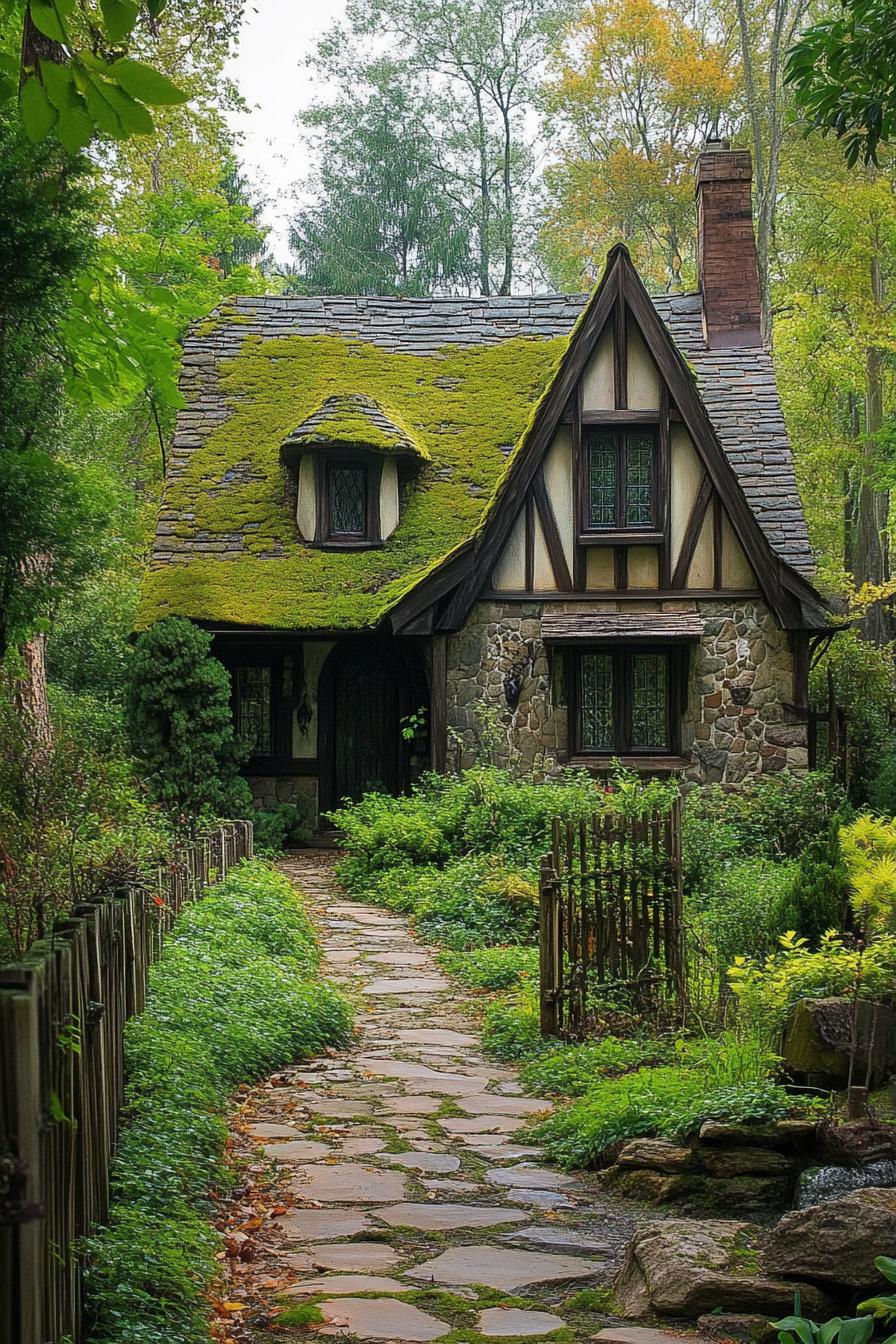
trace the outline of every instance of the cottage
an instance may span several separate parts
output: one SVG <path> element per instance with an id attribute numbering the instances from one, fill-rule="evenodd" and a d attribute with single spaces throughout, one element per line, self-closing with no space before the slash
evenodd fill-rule
<path id="1" fill-rule="evenodd" d="M 174 613 L 214 631 L 216 653 L 232 671 L 235 722 L 253 745 L 247 772 L 262 803 L 304 794 L 321 812 L 372 784 L 399 791 L 423 768 L 439 768 L 473 750 L 479 705 L 496 710 L 503 753 L 528 763 L 541 756 L 602 769 L 615 757 L 647 771 L 680 770 L 689 781 L 737 783 L 752 774 L 807 767 L 804 707 L 810 649 L 826 628 L 825 606 L 811 584 L 812 559 L 769 354 L 761 345 L 749 154 L 719 142 L 700 154 L 696 175 L 701 291 L 650 297 L 624 248 L 614 248 L 592 296 L 240 298 L 225 304 L 193 330 L 185 344 L 179 416 L 150 567 L 143 586 L 140 625 Z"/>

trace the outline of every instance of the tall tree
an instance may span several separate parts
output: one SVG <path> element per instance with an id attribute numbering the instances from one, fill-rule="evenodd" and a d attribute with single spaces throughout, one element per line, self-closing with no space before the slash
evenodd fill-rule
<path id="1" fill-rule="evenodd" d="M 520 222 L 532 190 L 531 136 L 525 117 L 533 102 L 546 49 L 569 12 L 569 0 L 393 0 L 349 0 L 347 31 L 333 30 L 317 52 L 312 65 L 331 74 L 336 68 L 350 90 L 353 52 L 355 67 L 367 63 L 359 54 L 372 40 L 388 42 L 391 55 L 405 64 L 410 80 L 422 79 L 431 105 L 445 127 L 439 143 L 444 190 L 466 203 L 477 242 L 477 284 L 481 294 L 510 293 L 517 275 Z"/>
<path id="2" fill-rule="evenodd" d="M 300 283 L 311 292 L 416 295 L 467 287 L 471 277 L 471 236 L 463 204 L 449 193 L 440 161 L 440 149 L 429 123 L 430 109 L 410 90 L 393 62 L 384 59 L 367 68 L 367 92 L 356 89 L 306 113 L 303 122 L 319 134 L 320 162 L 314 185 L 317 199 L 297 213 L 291 228 L 291 245 L 299 264 Z"/>
<path id="3" fill-rule="evenodd" d="M 559 137 L 559 162 L 547 172 L 550 202 L 541 242 L 551 273 L 563 284 L 594 283 L 609 244 L 622 239 L 630 247 L 642 271 L 658 288 L 677 289 L 694 274 L 692 159 L 707 135 L 732 126 L 739 75 L 727 46 L 696 26 L 683 11 L 655 0 L 592 0 L 567 31 L 554 57 L 544 96 L 550 131 Z"/>

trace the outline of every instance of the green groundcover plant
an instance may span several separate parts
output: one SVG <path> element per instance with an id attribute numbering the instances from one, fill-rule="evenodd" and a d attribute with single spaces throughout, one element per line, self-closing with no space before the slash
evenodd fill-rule
<path id="1" fill-rule="evenodd" d="M 158 963 L 151 970 L 145 1011 L 126 1025 L 126 1121 L 112 1176 L 113 1199 L 108 1222 L 85 1246 L 92 1344 L 207 1344 L 208 1330 L 203 1294 L 214 1277 L 217 1239 L 209 1221 L 211 1192 L 223 1185 L 224 1116 L 232 1089 L 299 1058 L 345 1041 L 350 1031 L 350 1011 L 343 997 L 319 980 L 319 953 L 310 924 L 291 882 L 257 859 L 243 864 L 178 918 Z"/>

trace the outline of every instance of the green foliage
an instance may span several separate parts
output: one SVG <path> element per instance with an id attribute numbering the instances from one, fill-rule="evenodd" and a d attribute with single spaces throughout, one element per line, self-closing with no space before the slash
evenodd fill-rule
<path id="1" fill-rule="evenodd" d="M 550 1157 L 568 1167 L 599 1165 L 604 1149 L 619 1140 L 646 1136 L 682 1138 L 697 1131 L 706 1120 L 715 1119 L 742 1123 L 766 1121 L 783 1117 L 793 1109 L 793 1100 L 785 1090 L 768 1079 L 772 1061 L 754 1043 L 743 1044 L 726 1035 L 722 1040 L 679 1046 L 680 1062 L 675 1065 L 639 1069 L 622 1077 L 598 1079 L 583 1098 L 561 1109 L 530 1130 L 531 1136 L 544 1144 Z"/>
<path id="2" fill-rule="evenodd" d="M 580 1097 L 586 1095 L 598 1079 L 623 1075 L 644 1066 L 668 1062 L 675 1058 L 675 1043 L 672 1039 L 643 1037 L 628 1039 L 610 1035 L 578 1045 L 565 1045 L 539 1053 L 524 1065 L 520 1077 L 526 1091 L 538 1096 Z"/>
<path id="3" fill-rule="evenodd" d="M 842 143 L 847 163 L 852 167 L 860 162 L 877 164 L 879 145 L 896 139 L 896 89 L 892 72 L 896 66 L 896 30 L 889 0 L 849 0 L 804 32 L 791 50 L 786 69 L 786 78 L 793 86 L 798 104 L 812 125 L 824 134 L 832 132 Z"/>
<path id="4" fill-rule="evenodd" d="M 883 1294 L 874 1296 L 861 1302 L 857 1309 L 861 1311 L 870 1311 L 876 1320 L 891 1321 L 896 1317 L 896 1294 Z M 880 1256 L 875 1259 L 875 1266 L 888 1283 L 896 1285 L 896 1259 L 888 1256 Z"/>
<path id="5" fill-rule="evenodd" d="M 494 946 L 471 949 L 463 952 L 446 951 L 439 954 L 438 959 L 445 969 L 468 988 L 480 990 L 504 990 L 512 988 L 521 980 L 537 980 L 538 970 L 538 952 L 536 948 L 517 946 Z"/>
<path id="6" fill-rule="evenodd" d="M 366 88 L 356 84 L 334 101 L 313 107 L 301 120 L 323 136 L 315 202 L 302 209 L 292 223 L 291 245 L 300 265 L 300 286 L 309 293 L 422 295 L 458 284 L 465 288 L 471 274 L 470 225 L 453 194 L 444 191 L 444 172 L 426 111 L 392 61 L 384 58 L 366 67 Z"/>
<path id="7" fill-rule="evenodd" d="M 84 584 L 76 594 L 67 594 L 54 615 L 52 638 L 48 640 L 47 663 L 48 676 L 55 685 L 73 693 L 87 693 L 98 700 L 123 709 L 130 656 L 129 636 L 132 629 L 138 590 L 138 577 L 129 570 L 115 570 L 100 575 Z"/>
<path id="8" fill-rule="evenodd" d="M 848 912 L 849 877 L 840 842 L 840 828 L 835 820 L 826 832 L 808 843 L 798 862 L 789 894 L 784 898 L 781 909 L 782 932 L 791 929 L 806 937 L 811 945 L 817 945 L 825 932 L 831 928 L 843 928 Z"/>
<path id="9" fill-rule="evenodd" d="M 312 833 L 308 804 L 304 800 L 300 802 L 283 803 L 270 810 L 255 810 L 253 817 L 253 847 L 255 854 L 261 857 L 277 857 L 288 845 L 297 846 L 307 841 Z"/>
<path id="10" fill-rule="evenodd" d="M 797 867 L 794 863 L 776 863 L 763 858 L 728 862 L 716 877 L 715 885 L 704 892 L 692 894 L 688 901 L 688 914 L 692 929 L 711 950 L 717 968 L 722 972 L 736 956 L 747 950 L 756 955 L 772 950 L 778 939 L 790 926 L 785 912 L 792 911 L 792 896 Z"/>
<path id="11" fill-rule="evenodd" d="M 820 1325 L 802 1316 L 798 1298 L 795 1308 L 795 1314 L 771 1323 L 772 1327 L 778 1330 L 779 1344 L 868 1344 L 878 1324 L 885 1325 L 896 1317 L 896 1293 L 875 1295 L 857 1304 L 856 1310 L 862 1314 L 854 1318 L 835 1317 Z M 875 1266 L 888 1283 L 896 1285 L 896 1259 L 888 1256 L 880 1256 L 875 1259 Z M 892 1344 L 896 1336 L 891 1335 L 882 1344 Z"/>
<path id="12" fill-rule="evenodd" d="M 248 787 L 238 774 L 239 757 L 231 713 L 229 676 L 223 665 L 209 655 L 213 637 L 185 620 L 170 618 L 160 622 L 138 638 L 131 661 L 127 699 L 128 726 L 135 754 L 142 763 L 146 780 L 154 797 L 168 808 L 192 818 L 210 814 L 244 817 L 251 802 Z"/>
<path id="13" fill-rule="evenodd" d="M 845 709 L 849 738 L 850 794 L 855 802 L 864 798 L 869 782 L 877 772 L 883 755 L 892 744 L 891 722 L 896 713 L 896 666 L 892 646 L 881 647 L 861 637 L 856 631 L 848 630 L 838 635 L 827 653 L 810 673 L 810 698 L 815 708 L 826 707 L 828 698 L 828 671 L 832 674 L 835 699 Z"/>
<path id="14" fill-rule="evenodd" d="M 847 806 L 842 789 L 828 771 L 816 771 L 800 776 L 784 772 L 746 780 L 737 791 L 724 792 L 718 785 L 690 793 L 685 802 L 683 843 L 685 872 L 688 886 L 701 885 L 727 859 L 744 852 L 778 861 L 799 858 L 808 840 L 826 832 L 832 820 L 843 815 Z M 719 834 L 715 842 L 708 832 L 718 828 Z"/>
<path id="15" fill-rule="evenodd" d="M 0 961 L 24 953 L 34 940 L 47 935 L 55 918 L 68 914 L 74 904 L 108 893 L 167 859 L 174 839 L 163 815 L 147 801 L 113 727 L 90 719 L 82 697 L 53 698 L 53 741 L 36 754 L 30 732 L 0 683 Z"/>
<path id="16" fill-rule="evenodd" d="M 207 1303 L 203 1294 L 214 1279 L 217 1237 L 209 1225 L 208 1192 L 222 1181 L 221 1159 L 226 1132 L 223 1120 L 231 1088 L 326 1047 L 344 1043 L 350 1027 L 349 1009 L 339 995 L 316 979 L 319 956 L 312 931 L 292 885 L 266 865 L 257 861 L 242 865 L 180 916 L 150 977 L 146 1010 L 126 1027 L 127 1081 L 125 1127 L 113 1170 L 113 1201 L 107 1226 L 89 1240 L 87 1291 L 93 1323 L 92 1344 L 207 1344 Z"/>
<path id="17" fill-rule="evenodd" d="M 482 1033 L 482 1045 L 485 1052 L 503 1061 L 515 1061 L 527 1058 L 548 1047 L 540 1034 L 538 994 L 535 986 L 522 988 L 518 993 L 509 996 L 497 998 L 488 1005 L 484 1017 Z"/>
<path id="18" fill-rule="evenodd" d="M 891 816 L 896 815 L 896 752 L 890 751 L 882 754 L 876 773 L 869 779 L 868 790 L 868 803 L 877 812 Z"/>
<path id="19" fill-rule="evenodd" d="M 768 1042 L 776 1042 L 792 1008 L 799 999 L 842 996 L 852 993 L 858 984 L 864 994 L 883 1002 L 892 1002 L 896 993 L 896 936 L 883 934 L 863 950 L 849 944 L 833 930 L 823 935 L 816 950 L 811 949 L 807 940 L 790 933 L 781 937 L 779 949 L 760 960 L 745 955 L 737 956 L 729 970 L 729 981 L 739 1004 L 739 1018 L 747 1027 L 760 1032 Z"/>
<path id="20" fill-rule="evenodd" d="M 896 932 L 896 820 L 890 821 L 864 814 L 840 829 L 839 837 L 850 886 L 850 903 L 859 929 L 866 935 L 883 931 Z"/>

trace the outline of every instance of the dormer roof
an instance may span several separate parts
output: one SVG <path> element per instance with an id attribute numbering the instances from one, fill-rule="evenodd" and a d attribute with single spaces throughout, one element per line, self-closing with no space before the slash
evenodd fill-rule
<path id="1" fill-rule="evenodd" d="M 362 448 L 378 453 L 411 457 L 430 462 L 431 456 L 426 447 L 416 441 L 389 416 L 377 402 L 360 392 L 330 395 L 286 437 L 281 447 L 281 460 L 290 461 L 303 452 L 351 447 Z"/>

